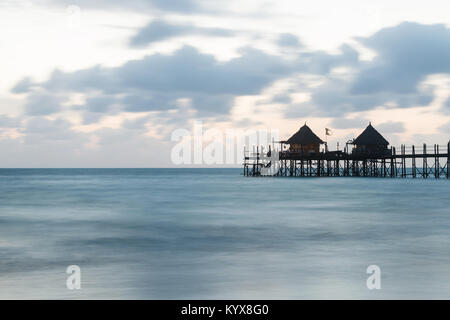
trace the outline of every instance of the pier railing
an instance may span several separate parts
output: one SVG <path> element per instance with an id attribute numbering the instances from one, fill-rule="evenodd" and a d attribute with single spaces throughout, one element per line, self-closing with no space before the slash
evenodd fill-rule
<path id="1" fill-rule="evenodd" d="M 446 146 L 436 144 L 430 147 L 424 144 L 419 147 L 402 145 L 398 148 L 397 147 L 375 152 L 353 152 L 353 150 L 335 151 L 327 151 L 312 153 L 291 152 L 287 150 L 277 150 L 271 146 L 267 152 L 262 146 L 254 147 L 252 152 L 244 150 L 244 176 L 282 176 L 305 177 L 343 176 L 375 177 L 427 178 L 432 177 L 437 179 L 450 177 L 450 141 Z"/>

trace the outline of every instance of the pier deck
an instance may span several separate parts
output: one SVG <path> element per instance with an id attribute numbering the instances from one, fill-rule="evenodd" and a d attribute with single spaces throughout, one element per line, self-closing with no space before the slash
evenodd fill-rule
<path id="1" fill-rule="evenodd" d="M 243 176 L 279 176 L 302 177 L 375 177 L 430 178 L 450 178 L 450 142 L 445 146 L 434 145 L 430 153 L 425 144 L 419 150 L 414 146 L 408 148 L 402 144 L 399 154 L 394 146 L 382 154 L 360 154 L 344 151 L 333 151 L 308 154 L 294 153 L 287 151 L 275 151 L 264 152 L 262 147 L 257 147 L 253 153 L 244 151 Z M 446 150 L 445 154 L 439 151 Z"/>

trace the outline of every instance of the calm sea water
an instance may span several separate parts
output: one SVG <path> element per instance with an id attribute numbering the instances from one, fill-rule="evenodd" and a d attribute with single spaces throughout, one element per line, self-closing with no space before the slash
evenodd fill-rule
<path id="1" fill-rule="evenodd" d="M 1 169 L 0 174 L 0 298 L 101 299 L 307 299 L 450 298 L 450 181 L 374 178 L 243 178 L 240 170 L 231 169 Z M 77 264 L 81 269 L 82 290 L 67 290 L 66 285 L 66 267 Z M 368 290 L 366 286 L 366 268 L 373 263 L 381 268 L 381 290 Z"/>

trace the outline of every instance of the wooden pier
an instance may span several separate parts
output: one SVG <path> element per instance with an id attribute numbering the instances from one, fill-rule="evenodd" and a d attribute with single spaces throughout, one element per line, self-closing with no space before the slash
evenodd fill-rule
<path id="1" fill-rule="evenodd" d="M 401 146 L 399 152 L 393 147 L 383 154 L 359 154 L 346 150 L 305 154 L 288 151 L 272 151 L 264 152 L 263 147 L 257 147 L 254 153 L 245 151 L 243 167 L 245 176 L 325 177 L 354 177 L 429 178 L 450 178 L 450 142 L 445 146 L 434 145 L 431 149 L 424 144 L 421 148 Z M 276 152 L 279 157 L 273 157 L 271 152 Z"/>
<path id="2" fill-rule="evenodd" d="M 286 141 L 280 141 L 278 151 L 273 144 L 268 151 L 264 151 L 262 146 L 254 147 L 251 153 L 244 148 L 244 176 L 274 176 L 307 177 L 366 177 L 437 178 L 449 178 L 450 172 L 450 140 L 446 146 L 434 145 L 431 150 L 425 143 L 419 148 L 402 145 L 398 151 L 395 147 L 388 148 L 389 143 L 370 123 L 367 127 L 358 137 L 347 142 L 344 151 L 329 151 L 326 142 L 322 141 L 305 123 L 295 134 Z M 325 145 L 321 152 L 321 145 Z"/>

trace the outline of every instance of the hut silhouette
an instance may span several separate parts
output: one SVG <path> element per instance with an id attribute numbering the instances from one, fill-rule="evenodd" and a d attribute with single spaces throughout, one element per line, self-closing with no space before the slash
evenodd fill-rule
<path id="1" fill-rule="evenodd" d="M 297 132 L 288 139 L 285 143 L 290 145 L 289 151 L 295 153 L 309 154 L 314 153 L 319 153 L 320 145 L 324 143 L 306 124 L 300 128 Z"/>
<path id="2" fill-rule="evenodd" d="M 306 124 L 286 141 L 278 141 L 281 149 L 273 149 L 279 157 L 270 157 L 270 161 L 261 158 L 261 154 L 258 148 L 252 153 L 244 151 L 244 176 L 325 177 L 410 177 L 414 178 L 423 177 L 445 178 L 450 179 L 450 141 L 446 144 L 447 153 L 440 152 L 440 144 L 435 144 L 433 153 L 427 152 L 427 145 L 423 144 L 423 151 L 417 150 L 414 145 L 408 151 L 405 145 L 401 144 L 400 153 L 396 153 L 396 149 L 393 145 L 388 149 L 389 143 L 370 123 L 358 137 L 347 142 L 344 150 L 329 151 L 326 147 L 324 151 L 320 151 L 321 144 L 328 144 L 321 140 Z M 420 166 L 416 165 L 418 160 L 422 162 Z M 350 152 L 349 148 L 350 145 L 354 146 Z M 288 144 L 290 149 L 285 150 Z"/>
<path id="3" fill-rule="evenodd" d="M 354 145 L 353 153 L 357 154 L 372 155 L 384 155 L 388 153 L 388 147 L 389 143 L 370 123 L 366 128 L 357 138 L 353 140 L 352 144 Z"/>

